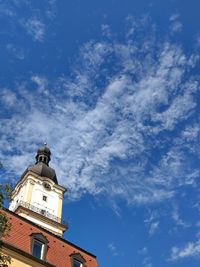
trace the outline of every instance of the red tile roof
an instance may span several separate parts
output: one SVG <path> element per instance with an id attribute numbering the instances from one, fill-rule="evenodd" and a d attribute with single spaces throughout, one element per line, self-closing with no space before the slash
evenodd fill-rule
<path id="1" fill-rule="evenodd" d="M 31 222 L 8 210 L 3 211 L 6 212 L 7 216 L 10 220 L 11 224 L 12 225 L 8 235 L 4 239 L 5 242 L 18 248 L 22 250 L 27 253 L 31 254 L 31 234 L 36 233 L 40 233 L 44 235 L 47 239 L 49 243 L 48 244 L 48 248 L 46 256 L 46 261 L 55 266 L 62 267 L 71 266 L 71 254 L 76 253 L 81 255 L 85 259 L 87 267 L 97 267 L 96 256 L 75 245 L 68 241 L 57 236 L 37 225 Z"/>

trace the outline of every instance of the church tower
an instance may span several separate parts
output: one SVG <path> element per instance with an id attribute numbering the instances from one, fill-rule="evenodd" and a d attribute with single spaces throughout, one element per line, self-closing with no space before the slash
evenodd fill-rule
<path id="1" fill-rule="evenodd" d="M 45 143 L 44 146 L 38 149 L 36 157 L 36 163 L 28 167 L 22 175 L 20 179 L 16 185 L 12 193 L 9 209 L 10 210 L 23 217 L 42 227 L 51 232 L 61 237 L 63 236 L 63 234 L 67 229 L 67 225 L 62 219 L 62 203 L 64 194 L 66 189 L 60 185 L 58 183 L 56 175 L 55 170 L 48 166 L 51 159 L 51 152 Z"/>

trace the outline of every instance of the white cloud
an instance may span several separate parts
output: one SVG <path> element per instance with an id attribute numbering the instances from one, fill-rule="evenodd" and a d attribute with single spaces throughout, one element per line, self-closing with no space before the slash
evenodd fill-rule
<path id="1" fill-rule="evenodd" d="M 44 39 L 45 33 L 45 24 L 39 19 L 35 17 L 32 17 L 23 23 L 23 25 L 25 28 L 27 32 L 35 41 L 40 41 L 41 43 Z"/>
<path id="2" fill-rule="evenodd" d="M 182 23 L 178 21 L 177 21 L 173 23 L 171 27 L 171 28 L 174 33 L 181 32 L 183 27 Z"/>
<path id="3" fill-rule="evenodd" d="M 181 22 L 179 20 L 179 16 L 180 18 L 179 14 L 174 14 L 170 17 L 169 21 L 170 19 L 171 25 L 171 32 L 173 33 L 177 33 L 182 31 L 183 26 Z"/>
<path id="4" fill-rule="evenodd" d="M 72 78 L 62 77 L 50 82 L 47 78 L 35 73 L 31 78 L 15 88 L 14 96 L 18 101 L 12 101 L 12 117 L 7 112 L 2 121 L 0 147 L 0 157 L 5 159 L 4 164 L 9 172 L 15 171 L 19 176 L 28 163 L 34 163 L 34 154 L 38 146 L 46 139 L 52 151 L 52 165 L 56 170 L 59 182 L 69 188 L 70 199 L 79 198 L 86 193 L 106 196 L 112 199 L 123 198 L 131 205 L 138 204 L 152 203 L 172 198 L 180 187 L 194 185 L 199 170 L 192 165 L 191 156 L 182 150 L 187 149 L 195 159 L 198 155 L 197 149 L 199 125 L 197 121 L 190 122 L 197 111 L 198 102 L 195 97 L 199 89 L 199 81 L 189 73 L 192 67 L 188 62 L 188 58 L 195 57 L 195 53 L 187 56 L 180 47 L 169 42 L 152 41 L 152 36 L 139 40 L 131 35 L 127 35 L 128 40 L 121 43 L 117 41 L 88 42 L 80 51 L 80 59 L 73 67 Z M 39 24 L 35 22 L 31 34 L 39 41 L 43 40 L 45 30 L 44 26 L 34 26 Z M 156 219 L 151 226 L 152 235 L 160 226 Z M 4 114 L 7 109 L 6 101 L 2 102 L 1 97 L 1 109 Z M 38 86 L 35 90 L 31 90 L 32 81 Z M 198 60 L 193 62 L 198 65 Z M 39 34 L 37 38 L 37 27 Z"/>
<path id="5" fill-rule="evenodd" d="M 110 31 L 110 26 L 106 24 L 102 24 L 101 26 L 102 34 L 106 37 L 111 38 L 112 36 L 111 29 Z"/>
<path id="6" fill-rule="evenodd" d="M 113 256 L 117 256 L 120 254 L 118 254 L 116 246 L 112 243 L 110 243 L 109 242 L 108 247 L 110 251 Z"/>
<path id="7" fill-rule="evenodd" d="M 154 222 L 150 224 L 149 235 L 152 236 L 159 228 L 159 222 L 157 221 L 155 222 Z"/>
<path id="8" fill-rule="evenodd" d="M 146 267 L 153 267 L 153 264 L 151 262 L 151 258 L 149 257 L 145 257 L 143 261 L 143 266 Z"/>
<path id="9" fill-rule="evenodd" d="M 147 255 L 148 254 L 148 250 L 147 247 L 144 247 L 138 251 L 138 254 L 143 255 Z"/>
<path id="10" fill-rule="evenodd" d="M 7 3 L 3 2 L 5 3 L 0 3 L 0 16 L 5 15 L 3 16 L 7 16 L 13 18 L 16 14 L 16 12 L 14 10 L 9 4 L 7 6 Z"/>
<path id="11" fill-rule="evenodd" d="M 144 221 L 145 224 L 148 230 L 149 235 L 150 237 L 154 235 L 159 229 L 160 225 L 160 223 L 158 219 L 158 217 L 159 217 L 157 213 L 153 212 L 152 211 Z"/>
<path id="12" fill-rule="evenodd" d="M 48 95 L 48 93 L 49 93 L 47 88 L 48 86 L 48 82 L 46 78 L 36 75 L 35 75 L 31 77 L 31 79 L 38 87 L 38 91 L 41 93 L 45 93 L 43 94 Z"/>
<path id="13" fill-rule="evenodd" d="M 172 246 L 170 260 L 174 261 L 186 258 L 195 257 L 199 257 L 200 255 L 200 242 L 199 240 L 195 242 L 190 242 L 185 245 L 185 246 L 180 248 L 175 246 L 173 248 Z"/>
<path id="14" fill-rule="evenodd" d="M 6 88 L 2 89 L 1 90 L 1 102 L 4 103 L 5 106 L 10 107 L 14 106 L 16 104 L 17 98 L 14 92 L 13 92 Z"/>
<path id="15" fill-rule="evenodd" d="M 151 267 L 153 266 L 151 261 L 151 257 L 149 255 L 149 251 L 147 247 L 143 247 L 142 249 L 138 251 L 138 254 L 144 257 L 143 260 L 142 264 L 143 264 L 144 267 Z"/>
<path id="16" fill-rule="evenodd" d="M 187 228 L 191 226 L 190 224 L 186 222 L 182 219 L 180 217 L 179 211 L 177 207 L 174 207 L 174 209 L 172 213 L 172 218 L 175 222 L 177 227 L 178 226 L 183 227 L 183 228 Z"/>
<path id="17" fill-rule="evenodd" d="M 13 55 L 20 60 L 23 60 L 25 57 L 25 53 L 23 49 L 15 46 L 15 45 L 9 43 L 6 47 L 9 52 Z"/>
<path id="18" fill-rule="evenodd" d="M 175 20 L 179 19 L 180 15 L 177 13 L 175 13 L 171 15 L 169 19 L 171 21 L 177 21 Z"/>

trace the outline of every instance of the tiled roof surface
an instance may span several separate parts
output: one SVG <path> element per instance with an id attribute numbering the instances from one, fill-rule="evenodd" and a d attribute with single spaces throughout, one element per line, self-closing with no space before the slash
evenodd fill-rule
<path id="1" fill-rule="evenodd" d="M 31 252 L 31 234 L 36 233 L 41 233 L 47 238 L 48 242 L 48 249 L 46 257 L 46 261 L 58 267 L 71 267 L 71 259 L 70 255 L 75 253 L 80 254 L 85 261 L 87 267 L 97 267 L 96 257 L 82 249 L 65 240 L 54 235 L 46 230 L 44 230 L 36 225 L 10 211 L 5 210 L 7 216 L 10 220 L 12 226 L 10 231 L 8 235 L 4 239 L 5 242 L 14 246 L 30 254 Z"/>

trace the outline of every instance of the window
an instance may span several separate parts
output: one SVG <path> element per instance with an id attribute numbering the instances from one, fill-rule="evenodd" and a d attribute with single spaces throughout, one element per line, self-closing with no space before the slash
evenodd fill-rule
<path id="1" fill-rule="evenodd" d="M 43 195 L 43 201 L 47 202 L 47 196 Z"/>
<path id="2" fill-rule="evenodd" d="M 32 255 L 40 259 L 44 259 L 43 258 L 44 244 L 41 242 L 37 240 L 34 240 L 33 243 Z"/>
<path id="3" fill-rule="evenodd" d="M 71 266 L 74 267 L 86 267 L 85 263 L 87 262 L 85 260 L 80 253 L 74 253 L 70 255 L 71 257 Z"/>
<path id="4" fill-rule="evenodd" d="M 41 208 L 40 213 L 45 216 L 46 215 L 46 211 L 42 209 Z"/>
<path id="5" fill-rule="evenodd" d="M 39 233 L 36 233 L 31 235 L 31 254 L 35 257 L 42 260 L 45 260 L 48 246 L 47 247 L 48 241 L 44 235 Z"/>
<path id="6" fill-rule="evenodd" d="M 74 258 L 73 267 L 82 267 L 83 266 L 81 262 L 75 259 Z"/>
<path id="7" fill-rule="evenodd" d="M 47 182 L 44 182 L 43 185 L 46 190 L 50 191 L 51 189 L 50 183 L 49 185 Z"/>

